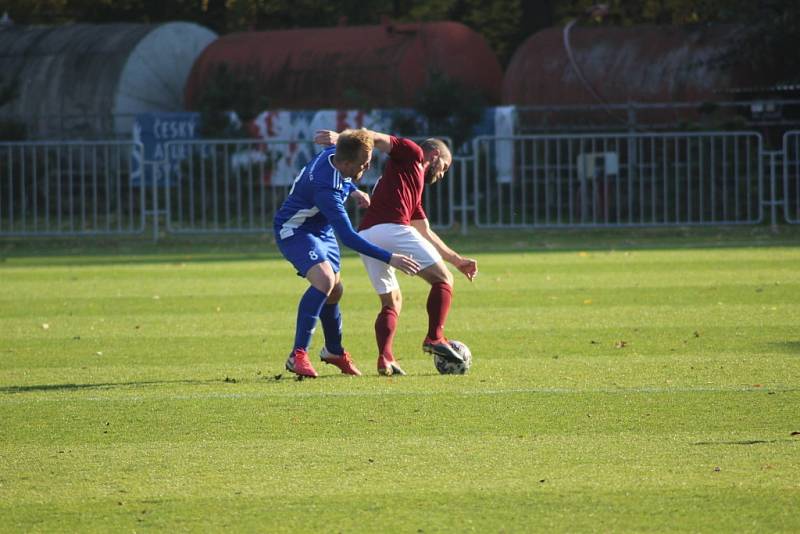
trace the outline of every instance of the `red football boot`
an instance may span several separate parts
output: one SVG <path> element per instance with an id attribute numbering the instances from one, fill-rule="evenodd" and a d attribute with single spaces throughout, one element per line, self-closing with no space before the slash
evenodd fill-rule
<path id="1" fill-rule="evenodd" d="M 362 374 L 355 366 L 348 352 L 345 351 L 342 355 L 337 355 L 329 352 L 326 347 L 323 347 L 320 353 L 320 359 L 324 362 L 335 366 L 339 368 L 343 374 L 346 374 L 356 376 L 361 376 Z"/>
<path id="2" fill-rule="evenodd" d="M 295 348 L 286 361 L 285 366 L 287 370 L 300 376 L 316 378 L 318 375 L 310 362 L 306 351 L 301 348 Z"/>
<path id="3" fill-rule="evenodd" d="M 393 357 L 389 357 L 379 356 L 377 362 L 377 367 L 379 375 L 388 376 L 396 375 L 401 376 L 405 376 L 406 374 Z"/>

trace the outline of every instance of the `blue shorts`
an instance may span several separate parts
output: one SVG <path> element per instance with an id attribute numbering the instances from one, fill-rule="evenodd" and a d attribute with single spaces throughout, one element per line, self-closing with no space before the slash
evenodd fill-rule
<path id="1" fill-rule="evenodd" d="M 282 254 L 295 268 L 299 276 L 305 277 L 309 269 L 315 265 L 324 261 L 329 262 L 335 274 L 340 271 L 340 253 L 338 244 L 333 231 L 321 234 L 312 234 L 295 229 L 294 235 L 282 240 L 276 232 L 276 242 Z"/>

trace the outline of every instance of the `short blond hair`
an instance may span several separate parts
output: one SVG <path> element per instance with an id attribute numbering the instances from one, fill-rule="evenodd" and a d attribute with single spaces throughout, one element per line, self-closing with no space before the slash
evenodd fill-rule
<path id="1" fill-rule="evenodd" d="M 372 137 L 366 129 L 361 128 L 359 129 L 349 129 L 345 130 L 339 134 L 336 145 L 335 160 L 341 162 L 353 162 L 357 160 L 361 152 L 365 151 L 370 155 L 374 148 L 374 141 Z"/>

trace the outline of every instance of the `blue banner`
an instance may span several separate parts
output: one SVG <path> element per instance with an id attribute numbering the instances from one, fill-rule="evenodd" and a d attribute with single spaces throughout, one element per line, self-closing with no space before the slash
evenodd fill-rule
<path id="1" fill-rule="evenodd" d="M 133 128 L 133 140 L 143 144 L 143 154 L 135 152 L 132 159 L 131 178 L 131 186 L 153 186 L 166 187 L 176 185 L 180 176 L 180 162 L 187 157 L 187 147 L 183 145 L 173 146 L 168 152 L 166 144 L 170 141 L 198 139 L 199 135 L 200 113 L 180 112 L 178 113 L 149 113 L 137 115 Z"/>

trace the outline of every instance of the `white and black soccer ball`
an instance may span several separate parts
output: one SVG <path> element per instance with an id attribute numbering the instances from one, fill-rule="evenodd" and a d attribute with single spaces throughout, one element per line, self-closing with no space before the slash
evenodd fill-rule
<path id="1" fill-rule="evenodd" d="M 438 373 L 447 375 L 450 374 L 463 375 L 470 369 L 472 361 L 472 355 L 468 346 L 464 342 L 453 340 L 448 341 L 452 348 L 463 358 L 463 362 L 452 362 L 438 355 L 434 354 L 434 362 Z"/>

